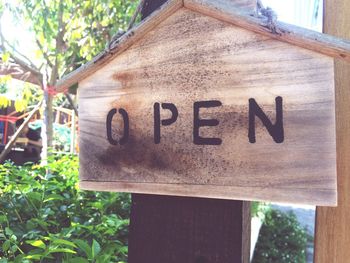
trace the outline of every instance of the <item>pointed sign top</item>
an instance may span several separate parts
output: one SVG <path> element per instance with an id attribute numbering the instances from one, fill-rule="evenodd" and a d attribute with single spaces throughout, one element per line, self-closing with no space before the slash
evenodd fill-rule
<path id="1" fill-rule="evenodd" d="M 350 62 L 350 41 L 338 38 L 281 22 L 276 23 L 279 32 L 272 32 L 268 26 L 265 18 L 259 18 L 252 14 L 238 8 L 229 0 L 170 0 L 137 26 L 128 31 L 113 43 L 105 50 L 90 61 L 76 70 L 70 73 L 57 82 L 56 86 L 56 90 L 60 92 L 82 80 L 99 69 L 144 36 L 161 22 L 181 8 L 186 8 L 191 10 L 246 29 L 285 42 L 326 55 L 332 57 L 342 59 Z"/>

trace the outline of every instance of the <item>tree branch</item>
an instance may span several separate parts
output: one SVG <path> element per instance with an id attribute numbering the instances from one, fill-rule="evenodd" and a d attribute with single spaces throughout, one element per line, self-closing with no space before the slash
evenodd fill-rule
<path id="1" fill-rule="evenodd" d="M 21 57 L 22 57 L 28 61 L 26 62 L 22 61 L 28 65 L 28 66 L 37 71 L 38 71 L 37 67 L 32 62 L 29 58 L 20 52 L 12 45 L 6 40 L 2 32 L 2 27 L 0 22 L 0 40 L 2 49 L 6 50 L 5 51 L 10 53 L 8 49 L 6 48 L 6 44 L 12 50 L 16 53 Z M 17 57 L 16 54 L 15 56 Z"/>
<path id="2" fill-rule="evenodd" d="M 30 66 L 25 62 L 11 53 L 12 52 L 9 52 L 10 56 L 14 62 L 16 64 L 20 66 L 24 71 L 28 71 L 29 72 L 34 76 L 36 77 L 37 81 L 37 85 L 41 85 L 39 86 L 43 87 L 43 75 L 38 71 Z M 7 50 L 3 48 L 4 47 L 1 47 L 5 50 Z"/>
<path id="3" fill-rule="evenodd" d="M 69 73 L 71 67 L 75 67 L 73 66 L 75 65 L 77 61 L 76 61 L 78 57 L 76 56 L 78 55 L 74 54 L 73 58 L 66 68 L 66 70 L 62 73 L 60 77 L 61 77 L 67 74 L 68 73 Z M 73 69 L 74 71 L 74 68 Z"/>
<path id="4" fill-rule="evenodd" d="M 73 108 L 76 115 L 77 117 L 78 115 L 78 111 L 76 106 L 73 101 L 73 100 L 70 95 L 71 94 L 66 93 L 65 95 L 69 103 L 72 107 Z"/>
<path id="5" fill-rule="evenodd" d="M 37 68 L 27 57 L 23 55 L 19 52 L 11 45 L 6 40 L 3 35 L 2 30 L 1 23 L 0 25 L 0 48 L 4 51 L 9 53 L 11 58 L 14 62 L 16 64 L 22 68 L 22 70 L 27 71 L 31 73 L 37 78 L 37 82 L 36 84 L 43 86 L 43 76 L 39 70 Z M 23 57 L 29 61 L 29 64 L 17 56 L 6 48 L 6 45 L 10 47 L 13 51 Z"/>
<path id="6" fill-rule="evenodd" d="M 51 68 L 54 66 L 49 57 L 47 53 L 45 52 L 43 47 L 38 39 L 36 37 L 36 42 L 39 48 L 42 52 L 44 57 L 46 60 L 48 64 Z"/>
<path id="7" fill-rule="evenodd" d="M 25 71 L 22 67 L 17 64 L 9 62 L 3 64 L 1 60 L 0 61 L 0 75 L 11 75 L 12 77 L 13 78 L 26 82 L 41 86 L 42 83 L 38 82 L 38 80 L 37 76 L 32 73 L 28 71 Z"/>
<path id="8" fill-rule="evenodd" d="M 130 21 L 128 25 L 127 31 L 131 29 L 133 27 L 136 20 L 142 9 L 144 5 L 145 0 L 140 0 L 140 1 Z"/>
<path id="9" fill-rule="evenodd" d="M 55 62 L 52 68 L 51 75 L 49 82 L 50 85 L 54 86 L 57 80 L 59 73 L 58 74 L 60 60 L 59 62 L 58 56 L 59 52 L 62 52 L 63 47 L 64 43 L 63 36 L 64 38 L 65 30 L 63 20 L 63 10 L 64 12 L 63 0 L 59 0 L 58 20 L 58 33 L 56 36 L 56 55 Z"/>
<path id="10" fill-rule="evenodd" d="M 42 74 L 38 71 L 32 68 L 22 60 L 18 58 L 12 54 L 10 52 L 10 57 L 12 58 L 15 63 L 16 64 L 22 68 L 22 70 L 29 72 L 35 77 L 37 81 L 29 81 L 36 84 L 42 87 L 43 85 L 43 78 Z M 23 74 L 24 76 L 24 73 Z"/>

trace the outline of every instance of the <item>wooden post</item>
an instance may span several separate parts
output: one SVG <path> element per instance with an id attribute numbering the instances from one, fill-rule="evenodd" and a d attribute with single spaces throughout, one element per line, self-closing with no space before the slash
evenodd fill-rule
<path id="1" fill-rule="evenodd" d="M 315 251 L 315 263 L 338 263 L 349 262 L 350 258 L 350 135 L 350 64 L 346 62 L 336 61 L 335 66 L 336 102 L 337 138 L 337 159 L 338 181 L 338 207 L 334 208 L 320 207 L 317 208 Z M 324 11 L 325 9 L 324 20 L 324 32 L 336 36 L 350 39 L 350 2 L 346 0 L 325 0 Z"/>
<path id="2" fill-rule="evenodd" d="M 249 202 L 224 200 L 193 198 L 133 194 L 129 242 L 129 263 L 159 262 L 166 263 L 176 263 L 180 262 L 187 263 L 230 263 L 249 262 L 250 226 L 250 215 Z"/>
<path id="3" fill-rule="evenodd" d="M 178 197 L 133 194 L 130 223 L 129 244 L 129 263 L 161 262 L 166 263 L 238 263 L 248 263 L 250 255 L 250 202 Z M 163 4 L 167 0 L 146 0 L 142 13 L 142 20 Z M 254 0 L 246 0 L 248 6 L 253 6 Z M 243 1 L 237 0 L 241 5 Z"/>
<path id="4" fill-rule="evenodd" d="M 71 130 L 70 143 L 71 141 L 70 146 L 70 152 L 72 155 L 75 151 L 75 137 L 76 123 L 75 112 L 73 109 L 71 112 L 72 119 L 71 117 Z"/>

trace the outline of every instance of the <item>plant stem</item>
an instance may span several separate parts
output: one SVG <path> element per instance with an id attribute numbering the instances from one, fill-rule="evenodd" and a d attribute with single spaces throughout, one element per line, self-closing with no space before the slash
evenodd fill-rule
<path id="1" fill-rule="evenodd" d="M 23 221 L 15 206 L 11 200 L 9 198 L 8 200 L 9 202 L 13 208 L 17 216 L 21 223 L 23 223 Z"/>

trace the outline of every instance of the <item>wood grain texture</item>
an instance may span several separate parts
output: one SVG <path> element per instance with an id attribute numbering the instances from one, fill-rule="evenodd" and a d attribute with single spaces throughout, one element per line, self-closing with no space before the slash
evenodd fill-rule
<path id="1" fill-rule="evenodd" d="M 187 9 L 180 9 L 107 65 L 79 83 L 80 129 L 80 175 L 83 189 L 108 190 L 248 200 L 258 200 L 327 205 L 336 205 L 335 133 L 333 63 L 332 58 L 257 34 Z M 282 96 L 284 101 L 283 109 L 285 134 L 285 143 L 276 144 L 260 122 L 256 121 L 257 143 L 251 144 L 248 140 L 248 100 L 253 97 L 273 122 L 275 117 L 275 96 Z M 220 137 L 224 142 L 219 146 L 193 145 L 193 103 L 200 100 L 220 100 L 223 106 L 200 111 L 201 118 L 217 118 L 220 122 L 218 127 L 200 128 L 201 135 L 208 137 Z M 113 108 L 125 108 L 130 115 L 130 140 L 125 146 L 111 146 L 106 139 L 106 115 Z M 153 144 L 153 106 L 154 102 L 172 102 L 178 107 L 179 117 L 175 124 L 161 128 L 161 144 Z M 114 118 L 114 137 L 121 134 L 121 118 Z M 168 112 L 163 110 L 160 117 L 168 119 Z"/>
<path id="2" fill-rule="evenodd" d="M 338 207 L 334 208 L 317 207 L 316 220 L 315 259 L 315 263 L 343 263 L 350 262 L 350 171 L 350 85 L 350 64 L 339 61 L 336 61 L 335 66 L 336 100 L 337 146 L 338 189 Z M 324 31 L 330 34 L 350 39 L 350 2 L 345 0 L 336 0 L 338 1 L 327 0 L 325 2 Z"/>
<path id="3" fill-rule="evenodd" d="M 121 37 L 111 48 L 104 51 L 92 60 L 75 71 L 67 75 L 57 82 L 55 89 L 61 92 L 85 78 L 99 69 L 109 62 L 116 56 L 132 45 L 137 41 L 144 36 L 157 25 L 182 6 L 226 22 L 264 35 L 273 38 L 324 54 L 345 60 L 350 61 L 350 42 L 348 41 L 295 26 L 279 22 L 277 24 L 281 34 L 275 34 L 267 27 L 266 19 L 252 16 L 252 11 L 247 12 L 244 7 L 252 6 L 243 0 L 236 3 L 229 0 L 170 0 L 144 21 Z"/>
<path id="4" fill-rule="evenodd" d="M 225 0 L 184 0 L 184 6 L 188 8 L 204 14 L 233 24 L 252 31 L 283 41 L 333 57 L 348 61 L 350 61 L 350 41 L 343 39 L 336 38 L 333 36 L 319 33 L 315 31 L 277 21 L 276 25 L 279 30 L 278 34 L 271 32 L 271 29 L 267 25 L 266 19 L 257 18 L 244 10 L 238 9 L 231 5 L 229 1 Z"/>

